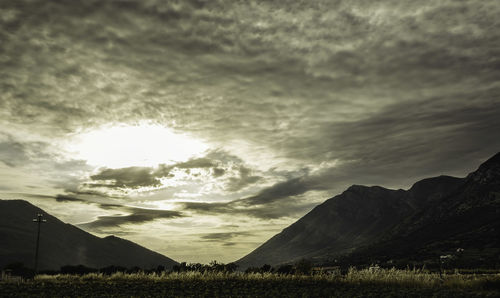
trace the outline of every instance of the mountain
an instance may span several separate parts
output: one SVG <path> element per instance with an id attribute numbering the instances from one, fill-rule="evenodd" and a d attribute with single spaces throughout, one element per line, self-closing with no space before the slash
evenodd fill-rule
<path id="1" fill-rule="evenodd" d="M 458 249 L 477 263 L 500 264 L 500 152 L 464 178 L 441 176 L 422 180 L 416 183 L 408 190 L 392 190 L 377 186 L 368 187 L 356 185 L 316 207 L 303 217 L 236 262 L 242 268 L 267 264 L 275 265 L 295 262 L 303 258 L 311 260 L 316 263 L 332 263 L 339 260 L 351 264 L 368 264 L 375 262 L 402 260 L 408 262 L 430 263 L 439 260 L 440 255 L 454 253 Z"/>
<path id="2" fill-rule="evenodd" d="M 14 262 L 21 262 L 30 267 L 33 267 L 37 228 L 37 224 L 31 221 L 38 213 L 42 213 L 47 222 L 42 224 L 40 237 L 39 260 L 39 270 L 50 269 L 55 270 L 65 265 L 83 265 L 94 268 L 100 268 L 112 265 L 127 267 L 137 266 L 142 268 L 149 269 L 161 265 L 168 268 L 178 263 L 173 260 L 143 247 L 133 242 L 113 236 L 100 238 L 90 234 L 72 225 L 64 223 L 37 207 L 23 200 L 0 200 L 0 268 Z"/>

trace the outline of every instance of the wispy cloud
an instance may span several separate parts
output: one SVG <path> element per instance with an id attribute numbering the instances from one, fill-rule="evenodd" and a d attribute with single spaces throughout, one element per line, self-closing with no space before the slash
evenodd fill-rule
<path id="1" fill-rule="evenodd" d="M 218 233 L 213 233 L 203 234 L 200 238 L 206 241 L 225 242 L 239 236 L 250 236 L 254 234 L 250 232 L 220 232 Z"/>
<path id="2" fill-rule="evenodd" d="M 338 193 L 351 184 L 379 184 L 392 187 L 407 187 L 413 180 L 438 174 L 465 175 L 480 162 L 498 151 L 500 123 L 500 32 L 497 28 L 500 3 L 494 0 L 438 1 L 389 0 L 356 2 L 343 0 L 242 2 L 225 0 L 209 1 L 38 1 L 3 1 L 0 13 L 0 178 L 0 190 L 12 192 L 38 192 L 52 195 L 60 206 L 90 202 L 144 206 L 161 200 L 174 212 L 181 212 L 183 216 L 232 216 L 262 221 L 298 217 L 320 201 Z M 64 143 L 79 133 L 118 123 L 136 124 L 148 121 L 203 141 L 209 148 L 205 155 L 175 164 L 113 168 L 95 168 L 64 150 Z M 118 226 L 126 222 L 143 223 L 152 216 L 122 211 L 118 219 L 104 212 L 100 223 Z"/>
<path id="3" fill-rule="evenodd" d="M 87 229 L 94 230 L 98 230 L 102 228 L 117 227 L 126 224 L 140 224 L 160 219 L 171 219 L 181 217 L 183 216 L 181 212 L 176 211 L 152 209 L 147 209 L 130 207 L 116 206 L 111 207 L 107 207 L 119 211 L 128 213 L 128 214 L 112 216 L 100 216 L 94 221 L 87 223 L 79 224 L 80 227 Z"/>
<path id="4" fill-rule="evenodd" d="M 121 187 L 134 188 L 150 186 L 153 187 L 161 185 L 160 181 L 153 173 L 151 168 L 145 167 L 126 167 L 128 168 L 112 169 L 105 169 L 101 171 L 97 174 L 90 177 L 93 181 L 110 181 L 110 184 L 89 184 L 90 186 L 103 187 Z"/>

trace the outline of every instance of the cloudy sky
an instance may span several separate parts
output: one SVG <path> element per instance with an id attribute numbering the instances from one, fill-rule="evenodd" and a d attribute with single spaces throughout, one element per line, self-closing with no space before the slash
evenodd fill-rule
<path id="1" fill-rule="evenodd" d="M 500 3 L 496 0 L 458 1 L 428 1 L 390 0 L 378 1 L 308 0 L 264 1 L 201 0 L 167 1 L 154 0 L 102 1 L 1 0 L 0 8 L 0 199 L 26 199 L 61 219 L 100 236 L 112 234 L 127 238 L 175 259 L 188 262 L 235 261 L 322 202 L 353 184 L 377 185 L 405 189 L 418 179 L 441 174 L 464 176 L 500 149 Z"/>

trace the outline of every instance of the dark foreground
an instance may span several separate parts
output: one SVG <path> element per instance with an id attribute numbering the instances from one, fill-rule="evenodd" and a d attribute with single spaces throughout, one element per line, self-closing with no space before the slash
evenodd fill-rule
<path id="1" fill-rule="evenodd" d="M 120 274 L 112 276 L 91 275 L 82 277 L 74 276 L 39 277 L 31 281 L 0 281 L 0 296 L 5 297 L 156 297 L 500 297 L 500 275 L 476 276 L 456 276 L 440 277 L 430 274 L 424 275 L 420 273 L 414 276 L 395 273 L 391 274 L 358 273 L 342 276 L 282 276 L 271 274 L 255 274 L 251 275 L 231 274 L 197 274 L 129 275 Z"/>

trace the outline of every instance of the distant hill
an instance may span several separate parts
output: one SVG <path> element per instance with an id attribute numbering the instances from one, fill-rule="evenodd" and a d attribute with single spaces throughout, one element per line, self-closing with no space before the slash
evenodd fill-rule
<path id="1" fill-rule="evenodd" d="M 55 270 L 65 265 L 83 265 L 94 268 L 100 268 L 112 265 L 127 267 L 137 266 L 142 268 L 149 269 L 161 265 L 169 268 L 176 264 L 174 260 L 143 247 L 133 242 L 113 236 L 100 238 L 90 234 L 72 225 L 64 223 L 37 207 L 23 200 L 0 200 L 0 268 L 14 262 L 21 262 L 29 267 L 33 267 L 37 224 L 31 221 L 39 213 L 43 213 L 47 222 L 42 225 L 40 246 L 39 269 L 51 269 Z"/>
<path id="2" fill-rule="evenodd" d="M 303 258 L 311 260 L 316 263 L 328 263 L 343 262 L 351 264 L 369 264 L 373 262 L 418 262 L 422 264 L 439 261 L 440 255 L 455 254 L 458 248 L 462 257 L 477 265 L 500 266 L 500 152 L 480 166 L 478 170 L 463 178 L 444 176 L 425 179 L 416 183 L 408 190 L 392 190 L 377 186 L 370 187 L 353 185 L 341 194 L 326 201 L 253 251 L 236 262 L 242 268 L 267 264 L 275 265 L 294 262 Z"/>

